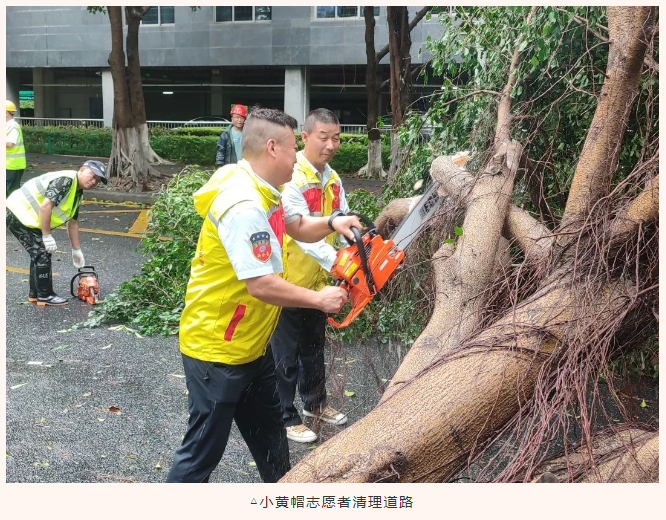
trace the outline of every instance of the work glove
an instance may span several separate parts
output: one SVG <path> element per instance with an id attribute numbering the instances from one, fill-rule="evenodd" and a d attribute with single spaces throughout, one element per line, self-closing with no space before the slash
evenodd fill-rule
<path id="1" fill-rule="evenodd" d="M 72 248 L 72 259 L 74 267 L 78 268 L 82 268 L 85 264 L 85 262 L 83 254 L 81 250 L 82 249 Z"/>
<path id="2" fill-rule="evenodd" d="M 52 254 L 57 250 L 57 245 L 55 239 L 53 238 L 51 234 L 44 234 L 46 235 L 42 235 L 42 237 L 45 249 L 47 253 Z"/>

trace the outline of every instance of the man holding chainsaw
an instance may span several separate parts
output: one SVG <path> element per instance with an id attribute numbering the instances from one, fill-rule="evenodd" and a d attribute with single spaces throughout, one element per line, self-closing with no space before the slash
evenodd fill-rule
<path id="1" fill-rule="evenodd" d="M 80 247 L 78 217 L 78 211 L 84 189 L 94 189 L 100 180 L 106 184 L 105 165 L 99 161 L 89 160 L 84 163 L 78 171 L 60 171 L 48 173 L 27 181 L 7 198 L 6 225 L 30 255 L 30 287 L 28 301 L 35 302 L 40 306 L 50 306 L 67 305 L 67 299 L 57 296 L 53 290 L 51 257 L 57 249 L 57 244 L 51 233 L 53 229 L 66 223 L 72 251 L 72 260 L 75 267 L 80 268 L 86 265 Z"/>
<path id="2" fill-rule="evenodd" d="M 305 425 L 294 405 L 294 399 L 297 386 L 303 403 L 303 415 L 334 425 L 344 425 L 347 421 L 347 416 L 326 404 L 324 353 L 326 314 L 318 309 L 291 306 L 283 309 L 276 329 L 271 339 L 271 347 L 275 361 L 279 395 L 288 439 L 304 443 L 317 440 L 317 434 Z M 339 176 L 328 164 L 338 151 L 340 144 L 340 128 L 338 119 L 332 111 L 321 108 L 311 112 L 307 118 L 301 135 L 304 145 L 303 151 L 298 153 L 292 180 L 285 187 L 282 197 L 286 212 L 294 218 L 298 216 L 323 216 L 329 218 L 332 214 L 349 212 L 344 190 Z M 333 247 L 337 237 L 337 233 L 332 233 L 315 244 L 302 243 L 288 236 L 286 240 L 289 266 L 287 280 L 298 286 L 314 290 L 318 290 L 327 285 L 329 272 L 336 258 L 336 251 Z"/>
<path id="3" fill-rule="evenodd" d="M 352 227 L 360 227 L 358 217 L 346 216 L 314 218 L 308 215 L 292 215 L 282 209 L 279 188 L 291 179 L 296 156 L 295 120 L 280 110 L 257 108 L 249 114 L 243 133 L 243 160 L 219 169 L 203 187 L 194 194 L 194 206 L 204 219 L 191 269 L 179 331 L 179 339 L 188 391 L 189 424 L 167 478 L 167 482 L 207 482 L 223 455 L 234 419 L 251 452 L 262 479 L 266 482 L 277 482 L 290 468 L 288 446 L 276 389 L 275 368 L 269 340 L 278 320 L 281 307 L 313 308 L 328 313 L 338 311 L 346 301 L 347 293 L 343 288 L 328 286 L 318 291 L 296 286 L 285 280 L 286 254 L 283 244 L 285 232 L 303 242 L 315 242 L 335 231 L 353 239 Z"/>

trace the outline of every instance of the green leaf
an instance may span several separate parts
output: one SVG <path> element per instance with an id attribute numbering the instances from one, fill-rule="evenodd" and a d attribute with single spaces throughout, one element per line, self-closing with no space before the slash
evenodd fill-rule
<path id="1" fill-rule="evenodd" d="M 648 406 L 645 400 L 643 399 L 640 405 L 642 407 L 640 408 L 644 408 L 648 407 Z"/>
<path id="2" fill-rule="evenodd" d="M 345 396 L 348 397 L 355 397 L 356 395 L 357 394 L 353 391 L 345 390 L 344 393 Z"/>
<path id="3" fill-rule="evenodd" d="M 254 467 L 256 467 L 256 462 L 252 461 L 250 463 L 249 461 L 249 466 Z"/>
<path id="4" fill-rule="evenodd" d="M 454 229 L 454 233 L 458 236 L 463 236 L 463 230 L 461 227 L 455 226 Z"/>
<path id="5" fill-rule="evenodd" d="M 454 244 L 455 242 L 455 240 L 451 238 L 448 238 L 443 241 L 444 244 Z"/>
<path id="6" fill-rule="evenodd" d="M 21 387 L 26 385 L 28 383 L 22 383 L 24 384 L 19 384 L 11 386 L 10 389 L 12 390 L 17 389 Z"/>
<path id="7" fill-rule="evenodd" d="M 52 351 L 63 350 L 69 348 L 69 345 L 65 344 L 64 345 L 60 345 L 51 349 Z"/>

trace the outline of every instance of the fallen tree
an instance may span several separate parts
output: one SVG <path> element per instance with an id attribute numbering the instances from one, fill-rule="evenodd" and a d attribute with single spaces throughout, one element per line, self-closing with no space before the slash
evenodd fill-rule
<path id="1" fill-rule="evenodd" d="M 530 27 L 540 8 L 533 7 L 525 19 L 526 30 L 516 37 L 504 87 L 494 93 L 497 117 L 489 148 L 475 172 L 458 167 L 450 157 L 441 157 L 432 163 L 431 173 L 443 193 L 464 209 L 463 233 L 454 244 L 444 242 L 432 259 L 435 305 L 431 320 L 410 350 L 375 410 L 310 453 L 281 480 L 285 482 L 446 482 L 478 463 L 474 479 L 501 481 L 532 480 L 547 457 L 545 448 L 554 437 L 567 437 L 572 410 L 577 410 L 583 445 L 593 446 L 594 425 L 599 417 L 609 420 L 600 404 L 598 381 L 612 353 L 637 339 L 642 331 L 654 326 L 656 313 L 644 312 L 656 304 L 658 256 L 658 154 L 640 158 L 626 177 L 614 183 L 623 138 L 639 85 L 647 47 L 654 39 L 656 8 L 644 7 L 608 7 L 608 61 L 594 116 L 574 172 L 564 213 L 552 229 L 512 203 L 514 181 L 523 161 L 523 145 L 511 134 L 518 117 L 511 100 L 518 87 L 517 72 L 528 34 L 541 34 Z M 389 204 L 377 221 L 396 224 L 408 210 L 412 199 Z M 643 466 L 654 467 L 658 450 L 647 449 Z M 610 480 L 591 457 L 589 466 L 601 481 Z M 520 250 L 507 262 L 505 239 Z M 557 478 L 573 481 L 576 477 L 571 469 Z M 619 457 L 621 466 L 632 459 Z"/>

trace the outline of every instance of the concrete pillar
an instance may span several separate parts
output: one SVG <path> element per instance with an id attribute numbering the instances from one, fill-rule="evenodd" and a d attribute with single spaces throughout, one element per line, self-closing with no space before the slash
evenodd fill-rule
<path id="1" fill-rule="evenodd" d="M 20 112 L 19 89 L 20 84 L 19 75 L 19 70 L 14 68 L 6 68 L 6 100 L 12 101 L 17 107 L 17 111 L 14 115 L 16 117 L 20 117 Z"/>
<path id="2" fill-rule="evenodd" d="M 53 69 L 47 68 L 35 68 L 33 71 L 34 109 L 36 118 L 54 118 L 56 113 L 55 101 L 55 97 L 54 76 Z"/>
<path id="3" fill-rule="evenodd" d="M 229 113 L 229 107 L 224 107 L 223 94 L 223 87 L 219 86 L 211 86 L 211 99 L 210 114 L 214 116 L 224 117 L 228 119 L 230 118 Z M 211 83 L 216 84 L 222 84 L 222 76 L 219 70 L 212 70 Z"/>
<path id="4" fill-rule="evenodd" d="M 299 129 L 303 124 L 309 112 L 310 100 L 310 80 L 309 67 L 305 66 L 285 66 L 285 73 L 284 111 L 296 119 L 299 125 Z"/>
<path id="5" fill-rule="evenodd" d="M 102 70 L 102 87 L 103 109 L 103 123 L 105 127 L 112 127 L 114 104 L 114 96 L 113 81 L 110 69 Z"/>

